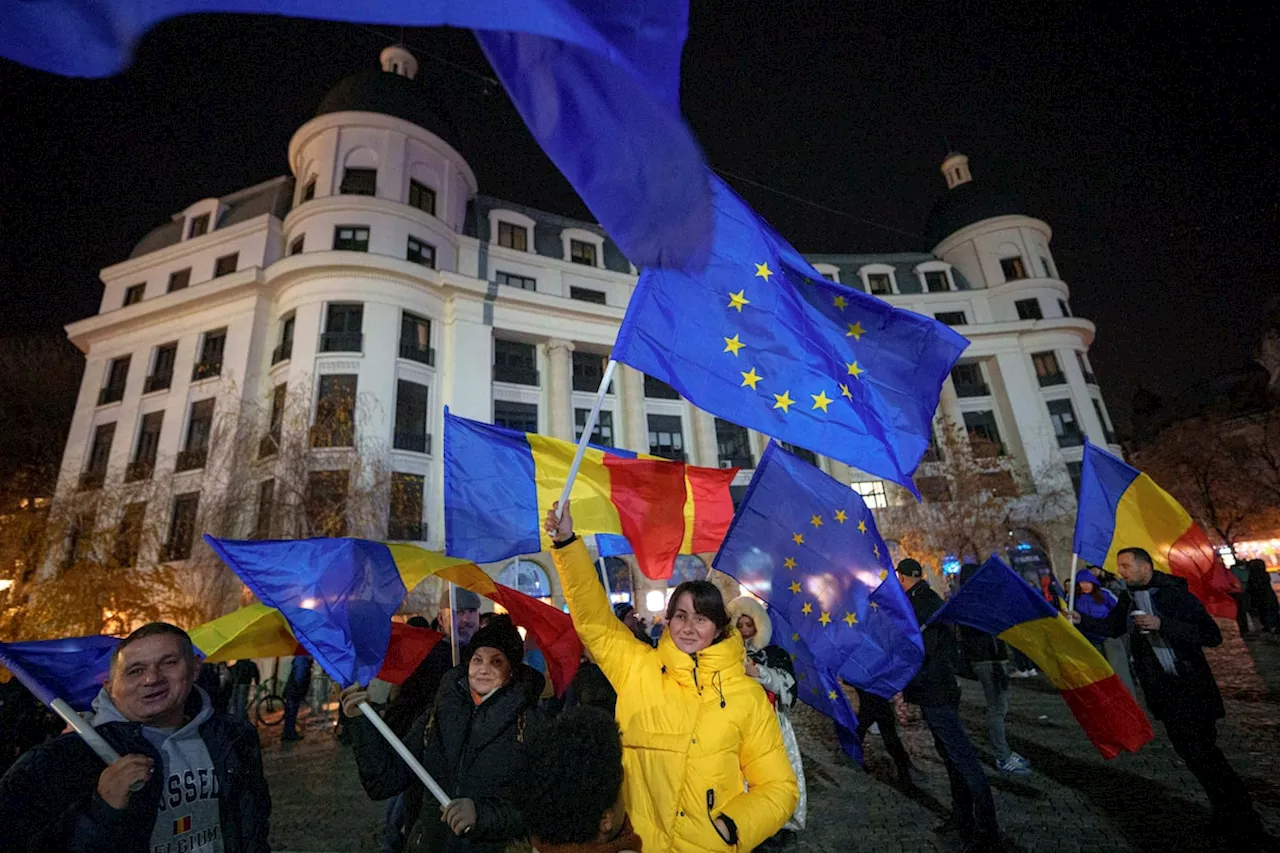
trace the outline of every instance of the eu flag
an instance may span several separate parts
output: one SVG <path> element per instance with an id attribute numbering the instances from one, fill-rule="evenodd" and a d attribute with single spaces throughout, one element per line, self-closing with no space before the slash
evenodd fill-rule
<path id="1" fill-rule="evenodd" d="M 77 711 L 88 711 L 106 679 L 112 656 L 119 642 L 118 638 L 96 635 L 70 638 L 8 643 L 0 643 L 0 662 L 42 702 L 48 706 L 56 698 L 60 698 Z"/>
<path id="2" fill-rule="evenodd" d="M 840 722 L 847 707 L 834 676 L 881 696 L 893 696 L 913 677 L 923 658 L 923 645 L 913 610 L 891 570 L 887 548 L 868 509 L 856 492 L 772 443 L 765 452 L 714 563 L 716 569 L 730 575 L 765 603 L 776 626 L 773 640 L 794 657 L 801 686 L 798 691 L 802 699 Z M 811 688 L 821 684 L 820 697 Z"/>
<path id="3" fill-rule="evenodd" d="M 921 315 L 893 307 L 873 296 L 827 281 L 724 183 L 711 175 L 715 221 L 710 260 L 703 273 L 668 268 L 645 268 L 631 300 L 611 356 L 671 385 L 696 406 L 776 438 L 847 463 L 916 491 L 910 477 L 927 447 L 941 385 L 968 342 L 949 327 Z"/>

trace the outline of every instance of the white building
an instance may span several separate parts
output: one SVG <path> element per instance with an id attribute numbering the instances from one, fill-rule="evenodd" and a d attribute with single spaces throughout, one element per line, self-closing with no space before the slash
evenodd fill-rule
<path id="1" fill-rule="evenodd" d="M 351 532 L 443 544 L 440 440 L 444 405 L 456 414 L 575 440 L 636 280 L 636 271 L 599 227 L 482 195 L 464 155 L 451 146 L 449 126 L 427 108 L 412 55 L 395 46 L 382 52 L 381 66 L 341 81 L 293 136 L 287 153 L 291 174 L 223 197 L 198 200 L 144 237 L 126 259 L 101 271 L 103 295 L 99 314 L 67 326 L 70 339 L 86 354 L 86 369 L 64 458 L 59 501 L 118 484 L 169 476 L 173 496 L 134 509 L 168 532 L 167 547 L 140 560 L 185 556 L 201 519 L 203 469 L 218 451 L 246 457 L 246 476 L 271 481 L 273 458 L 258 446 L 208 447 L 214 415 L 293 405 L 302 421 L 346 394 L 373 401 L 351 433 L 321 444 L 384 446 L 398 484 L 389 529 Z M 929 225 L 937 242 L 933 254 L 825 255 L 811 259 L 830 278 L 958 326 L 973 343 L 944 389 L 941 411 L 995 442 L 1034 480 L 1078 469 L 1083 436 L 1113 444 L 1108 416 L 1087 359 L 1094 324 L 1072 315 L 1049 248 L 1051 228 L 971 178 L 966 157 L 955 154 L 942 164 L 948 187 Z M 621 366 L 603 413 L 597 441 L 709 465 L 741 465 L 743 486 L 767 439 L 691 407 L 662 384 Z M 316 489 L 345 489 L 351 449 L 315 447 Z M 855 483 L 873 506 L 897 500 L 894 491 L 838 463 L 818 460 L 827 472 Z M 551 579 L 534 565 L 522 565 L 526 590 L 552 592 Z M 118 526 L 125 506 L 98 507 L 95 526 Z"/>

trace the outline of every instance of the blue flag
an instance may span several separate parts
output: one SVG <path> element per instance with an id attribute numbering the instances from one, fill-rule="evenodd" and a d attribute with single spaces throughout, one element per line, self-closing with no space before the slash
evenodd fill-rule
<path id="1" fill-rule="evenodd" d="M 764 602 L 775 624 L 774 641 L 792 656 L 797 669 L 799 697 L 843 725 L 853 716 L 835 678 L 880 695 L 891 696 L 911 680 L 923 659 L 923 645 L 912 607 L 891 571 L 887 548 L 859 494 L 770 442 L 713 565 L 736 580 Z"/>
<path id="2" fill-rule="evenodd" d="M 218 539 L 205 535 L 205 540 L 261 602 L 280 611 L 303 646 L 331 677 L 343 685 L 366 684 L 379 673 L 391 638 L 391 620 L 407 592 L 393 556 L 385 544 L 365 540 L 342 538 L 277 541 L 238 541 Z"/>
<path id="3" fill-rule="evenodd" d="M 941 385 L 968 342 L 949 327 L 925 316 L 893 307 L 875 297 L 826 280 L 724 183 L 712 176 L 715 213 L 712 255 L 704 272 L 695 274 L 675 269 L 645 268 L 631 299 L 611 357 L 666 382 L 700 408 L 782 440 L 847 463 L 916 491 L 910 477 L 928 446 Z"/>
<path id="4" fill-rule="evenodd" d="M 0 662 L 46 706 L 59 697 L 77 711 L 87 711 L 105 682 L 109 669 L 110 659 L 120 640 L 113 637 L 93 635 L 82 637 L 24 642 L 0 643 Z"/>
<path id="5" fill-rule="evenodd" d="M 535 138 L 624 253 L 635 265 L 682 264 L 698 266 L 705 261 L 711 230 L 711 193 L 701 152 L 678 109 L 679 63 L 687 32 L 688 0 L 638 4 L 598 0 L 412 0 L 97 0 L 0 0 L 0 56 L 46 71 L 73 76 L 105 76 L 124 69 L 137 42 L 155 23 L 181 14 L 217 12 L 276 14 L 296 17 L 404 26 L 450 26 L 476 30 L 480 45 Z"/>

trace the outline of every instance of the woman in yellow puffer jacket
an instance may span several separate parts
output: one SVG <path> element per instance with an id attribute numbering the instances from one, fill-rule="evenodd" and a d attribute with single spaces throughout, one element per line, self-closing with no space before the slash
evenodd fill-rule
<path id="1" fill-rule="evenodd" d="M 759 684 L 744 673 L 744 643 L 731 625 L 719 590 L 706 581 L 686 582 L 676 588 L 667 611 L 667 628 L 655 649 L 640 641 L 616 619 L 584 543 L 574 535 L 568 506 L 561 518 L 549 512 L 546 522 L 561 583 L 578 635 L 617 692 L 616 717 L 623 735 L 624 797 L 628 813 L 646 852 L 749 851 L 781 829 L 796 807 L 799 789 L 783 744 L 776 716 Z"/>

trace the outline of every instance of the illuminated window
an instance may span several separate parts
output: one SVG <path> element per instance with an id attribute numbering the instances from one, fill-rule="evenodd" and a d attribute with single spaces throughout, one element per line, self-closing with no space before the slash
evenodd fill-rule
<path id="1" fill-rule="evenodd" d="M 859 494 L 868 508 L 874 509 L 887 507 L 887 496 L 884 482 L 880 480 L 850 483 L 853 490 Z"/>

